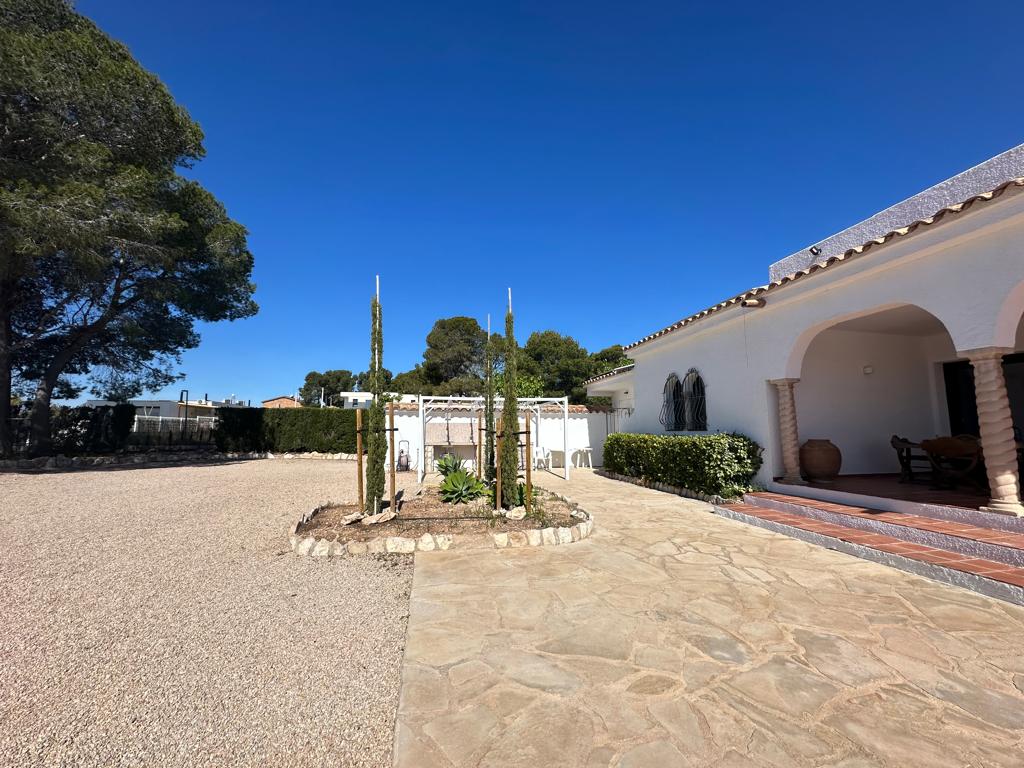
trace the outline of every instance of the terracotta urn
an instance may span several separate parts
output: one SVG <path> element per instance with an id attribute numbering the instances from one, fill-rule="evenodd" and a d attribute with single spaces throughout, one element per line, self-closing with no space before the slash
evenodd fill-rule
<path id="1" fill-rule="evenodd" d="M 800 464 L 803 476 L 811 482 L 831 482 L 838 476 L 842 463 L 842 456 L 839 448 L 828 439 L 809 439 L 799 448 Z"/>

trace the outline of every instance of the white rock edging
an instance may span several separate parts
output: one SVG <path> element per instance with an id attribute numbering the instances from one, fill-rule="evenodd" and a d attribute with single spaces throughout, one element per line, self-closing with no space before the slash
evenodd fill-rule
<path id="1" fill-rule="evenodd" d="M 339 542 L 298 533 L 299 528 L 310 521 L 322 510 L 333 505 L 328 503 L 313 508 L 302 515 L 293 526 L 289 536 L 291 548 L 296 554 L 317 557 L 348 556 L 369 554 L 390 553 L 408 554 L 417 551 L 445 551 L 455 547 L 461 537 L 445 534 L 435 534 L 425 533 L 416 538 L 396 536 L 377 537 L 366 541 Z M 591 535 L 594 529 L 593 519 L 588 512 L 576 507 L 570 514 L 581 521 L 569 527 L 556 527 L 489 533 L 496 548 L 512 548 L 565 545 L 580 541 Z"/>

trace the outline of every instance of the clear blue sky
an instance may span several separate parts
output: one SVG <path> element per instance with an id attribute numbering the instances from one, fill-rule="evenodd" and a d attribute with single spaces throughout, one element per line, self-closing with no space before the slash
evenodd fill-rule
<path id="1" fill-rule="evenodd" d="M 157 73 L 205 130 L 208 156 L 194 172 L 250 231 L 260 314 L 250 320 L 202 327 L 202 345 L 184 356 L 190 391 L 257 399 L 294 391 L 309 369 L 366 368 L 372 276 L 380 271 L 385 318 L 385 365 L 397 373 L 420 361 L 426 333 L 439 316 L 501 317 L 506 286 L 514 287 L 518 338 L 548 327 L 574 336 L 590 350 L 630 341 L 743 289 L 765 282 L 769 263 L 1024 140 L 1024 103 L 1019 53 L 1024 7 L 1020 2 L 831 3 L 346 2 L 78 0 L 78 8 L 127 45 L 144 66 Z"/>

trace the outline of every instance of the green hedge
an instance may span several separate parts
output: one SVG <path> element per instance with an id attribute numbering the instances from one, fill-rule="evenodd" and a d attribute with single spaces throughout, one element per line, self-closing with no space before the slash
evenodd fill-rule
<path id="1" fill-rule="evenodd" d="M 604 445 L 604 468 L 616 473 L 681 487 L 693 491 L 727 497 L 735 496 L 750 488 L 750 484 L 762 464 L 762 448 L 748 437 L 738 434 L 713 434 L 690 436 L 677 436 L 616 433 L 608 436 Z"/>
<path id="2" fill-rule="evenodd" d="M 356 446 L 355 421 L 356 412 L 351 409 L 329 408 L 292 408 L 284 409 L 242 408 L 218 409 L 218 423 L 214 436 L 218 449 L 224 451 L 244 451 L 354 453 Z"/>

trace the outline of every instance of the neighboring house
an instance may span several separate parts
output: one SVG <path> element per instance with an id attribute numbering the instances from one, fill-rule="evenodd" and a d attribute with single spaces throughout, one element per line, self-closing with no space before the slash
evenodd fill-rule
<path id="1" fill-rule="evenodd" d="M 287 395 L 279 396 L 262 401 L 262 408 L 301 408 L 302 404 L 297 398 Z"/>
<path id="2" fill-rule="evenodd" d="M 338 407 L 345 408 L 367 408 L 373 399 L 373 392 L 350 391 L 348 392 L 341 392 L 331 396 L 331 402 Z M 417 395 L 405 395 L 397 393 L 386 393 L 389 398 L 401 403 L 413 403 L 417 402 Z"/>
<path id="3" fill-rule="evenodd" d="M 936 436 L 979 434 L 991 495 L 986 511 L 1024 516 L 1020 500 L 1017 441 L 1024 426 L 1024 153 L 1023 144 L 770 266 L 770 283 L 736 295 L 651 334 L 624 349 L 636 363 L 588 380 L 588 395 L 610 397 L 621 431 L 671 434 L 740 431 L 764 446 L 764 464 L 758 480 L 774 489 L 796 494 L 800 476 L 799 453 L 803 439 L 829 439 L 842 450 L 842 475 L 878 475 L 900 471 L 890 440 L 895 434 L 915 442 Z M 814 489 L 800 492 L 829 498 Z"/>
<path id="4" fill-rule="evenodd" d="M 137 416 L 175 418 L 205 416 L 215 416 L 218 408 L 228 408 L 247 407 L 246 403 L 232 396 L 222 401 L 211 400 L 207 398 L 182 401 L 165 399 L 160 400 L 133 399 L 128 402 L 133 405 Z M 89 400 L 84 404 L 90 407 L 111 406 L 115 405 L 114 401 L 100 400 Z"/>

